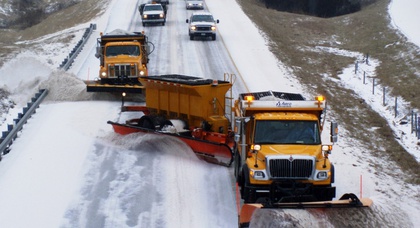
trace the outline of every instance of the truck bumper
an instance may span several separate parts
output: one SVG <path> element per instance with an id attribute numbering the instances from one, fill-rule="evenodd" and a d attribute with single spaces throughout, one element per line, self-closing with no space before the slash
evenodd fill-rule
<path id="1" fill-rule="evenodd" d="M 206 31 L 197 31 L 195 32 L 191 32 L 190 35 L 192 35 L 196 37 L 209 37 L 215 35 L 215 33 Z"/>
<path id="2" fill-rule="evenodd" d="M 150 19 L 146 20 L 142 20 L 142 23 L 164 23 L 165 21 L 165 19 Z"/>
<path id="3" fill-rule="evenodd" d="M 274 182 L 270 185 L 247 185 L 244 187 L 243 198 L 247 203 L 264 202 L 302 202 L 325 201 L 332 200 L 335 196 L 336 191 L 335 187 L 329 185 L 325 186 L 318 186 L 308 183 L 303 183 L 295 182 L 289 181 L 291 182 Z"/>

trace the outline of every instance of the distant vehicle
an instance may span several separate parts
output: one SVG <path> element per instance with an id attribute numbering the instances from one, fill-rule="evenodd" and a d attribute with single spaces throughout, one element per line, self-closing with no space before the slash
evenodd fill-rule
<path id="1" fill-rule="evenodd" d="M 195 37 L 199 37 L 206 38 L 211 37 L 212 40 L 216 40 L 216 24 L 220 22 L 219 21 L 214 19 L 212 14 L 208 12 L 195 12 L 191 15 L 190 19 L 186 19 L 186 23 L 189 23 L 189 31 L 188 29 L 190 40 L 194 40 Z"/>
<path id="2" fill-rule="evenodd" d="M 148 3 L 142 3 L 144 4 L 140 4 L 138 8 L 140 15 L 143 16 L 143 14 L 144 6 Z M 167 8 L 168 8 L 166 4 L 161 4 L 163 8 L 165 15 L 166 17 L 167 12 Z"/>
<path id="3" fill-rule="evenodd" d="M 187 11 L 189 9 L 204 9 L 204 2 L 201 0 L 186 0 L 186 7 Z"/>
<path id="4" fill-rule="evenodd" d="M 145 3 L 141 4 L 140 4 L 138 8 L 139 12 L 142 17 L 143 14 L 144 6 L 147 4 Z"/>
<path id="5" fill-rule="evenodd" d="M 161 4 L 145 4 L 141 10 L 142 5 L 140 5 L 139 9 L 142 19 L 142 23 L 144 27 L 147 23 L 160 23 L 165 26 L 166 18 L 166 12 L 164 8 Z"/>
<path id="6" fill-rule="evenodd" d="M 169 0 L 153 0 L 154 3 L 158 3 L 163 5 L 164 6 L 168 5 L 169 4 Z"/>

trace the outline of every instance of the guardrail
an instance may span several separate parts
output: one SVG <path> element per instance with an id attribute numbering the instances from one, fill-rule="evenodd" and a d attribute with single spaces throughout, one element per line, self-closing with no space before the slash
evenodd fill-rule
<path id="1" fill-rule="evenodd" d="M 87 28 L 83 36 L 82 37 L 73 49 L 69 54 L 68 57 L 65 58 L 60 65 L 59 68 L 64 70 L 67 71 L 71 66 L 75 59 L 82 49 L 84 45 L 89 38 L 93 31 L 94 30 L 96 30 L 96 24 L 90 24 L 89 28 Z"/>
<path id="2" fill-rule="evenodd" d="M 399 103 L 399 98 L 398 96 L 392 97 L 392 95 L 387 92 L 387 87 L 382 85 L 381 84 L 379 79 L 375 77 L 370 76 L 366 71 L 359 66 L 359 64 L 369 64 L 369 56 L 370 55 L 366 54 L 363 59 L 363 60 L 355 62 L 355 67 L 354 74 L 358 76 L 358 73 L 364 74 L 360 77 L 362 77 L 362 84 L 367 85 L 371 82 L 371 87 L 372 95 L 375 95 L 375 92 L 382 92 L 382 106 L 393 106 L 394 114 L 394 118 L 398 118 L 398 115 L 405 117 L 411 124 L 411 134 L 415 134 L 420 141 L 420 114 L 413 110 L 410 110 L 409 113 L 400 113 L 399 107 L 403 105 Z M 389 104 L 392 100 L 394 104 Z M 379 87 L 381 86 L 382 86 L 382 91 Z"/>
<path id="3" fill-rule="evenodd" d="M 14 120 L 14 124 L 7 124 L 7 131 L 3 131 L 0 140 L 0 161 L 2 158 L 2 156 L 10 152 L 10 147 L 16 138 L 18 133 L 22 128 L 23 126 L 39 106 L 42 101 L 46 96 L 48 92 L 46 89 L 42 89 L 30 100 L 32 101 L 27 103 L 27 107 L 23 108 L 23 113 L 18 113 L 18 117 Z M 77 56 L 80 52 L 94 30 L 96 30 L 96 24 L 90 24 L 89 28 L 87 28 L 81 39 L 76 45 L 66 58 L 62 62 L 59 67 L 61 69 L 67 71 L 71 66 Z"/>
<path id="4" fill-rule="evenodd" d="M 18 113 L 18 117 L 14 121 L 13 125 L 7 124 L 8 131 L 3 131 L 0 140 L 0 161 L 3 155 L 9 153 L 11 145 L 16 138 L 18 133 L 22 128 L 23 126 L 36 110 L 39 106 L 42 101 L 46 96 L 48 92 L 45 88 L 36 93 L 35 95 L 23 110 L 22 113 Z"/>

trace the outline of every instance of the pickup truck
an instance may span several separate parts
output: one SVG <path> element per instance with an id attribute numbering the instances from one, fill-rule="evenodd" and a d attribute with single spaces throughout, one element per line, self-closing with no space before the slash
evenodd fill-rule
<path id="1" fill-rule="evenodd" d="M 143 26 L 146 26 L 146 24 L 156 23 L 160 23 L 164 26 L 166 22 L 166 9 L 165 11 L 166 6 L 164 7 L 160 4 L 152 3 L 154 4 L 149 4 L 141 5 L 139 6 L 139 10 L 141 15 L 142 21 Z"/>
<path id="2" fill-rule="evenodd" d="M 186 19 L 186 23 L 189 23 L 189 28 L 188 32 L 189 34 L 190 40 L 194 40 L 195 37 L 199 37 L 206 38 L 211 37 L 212 40 L 216 40 L 216 24 L 220 22 L 219 21 L 214 19 L 212 14 L 208 12 L 195 12 L 191 15 L 190 19 Z"/>

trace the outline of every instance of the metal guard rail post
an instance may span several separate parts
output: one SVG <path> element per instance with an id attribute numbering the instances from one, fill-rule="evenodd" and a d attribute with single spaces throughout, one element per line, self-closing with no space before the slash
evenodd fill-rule
<path id="1" fill-rule="evenodd" d="M 75 59 L 84 46 L 87 41 L 92 33 L 96 28 L 96 24 L 90 24 L 89 28 L 86 29 L 84 34 L 82 37 L 73 49 L 69 54 L 69 56 L 60 64 L 59 68 L 63 69 L 63 70 L 67 71 L 73 63 Z"/>
<path id="2" fill-rule="evenodd" d="M 18 114 L 18 118 L 14 120 L 14 125 L 9 125 L 8 127 L 8 131 L 4 132 L 3 133 L 0 139 L 0 159 L 1 161 L 1 156 L 8 153 L 9 148 L 13 142 L 16 138 L 18 133 L 23 127 L 23 126 L 32 115 L 34 113 L 35 113 L 40 104 L 46 96 L 48 92 L 49 91 L 45 89 L 41 89 L 38 93 L 36 93 L 34 97 L 30 100 L 32 101 L 27 103 L 27 107 L 23 108 L 23 112 Z"/>

